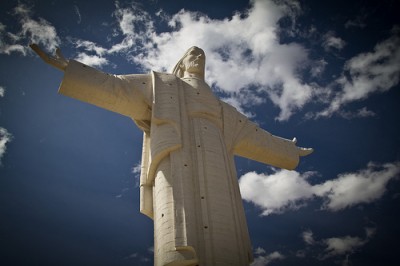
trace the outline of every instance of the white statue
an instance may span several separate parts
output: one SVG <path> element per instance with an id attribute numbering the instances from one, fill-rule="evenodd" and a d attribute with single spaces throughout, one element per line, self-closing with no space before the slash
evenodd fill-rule
<path id="1" fill-rule="evenodd" d="M 204 80 L 205 64 L 205 54 L 200 48 L 194 47 L 189 49 L 175 67 L 172 74 L 153 72 L 149 74 L 115 75 L 104 73 L 74 60 L 66 60 L 57 49 L 56 56 L 49 56 L 36 45 L 31 45 L 32 49 L 47 63 L 65 72 L 60 88 L 60 93 L 130 117 L 144 133 L 140 185 L 140 211 L 154 220 L 154 243 L 155 265 L 248 265 L 252 260 L 252 250 L 234 164 L 234 155 L 245 157 L 277 167 L 293 170 L 297 165 L 300 157 L 310 154 L 313 150 L 296 147 L 296 140 L 289 140 L 274 136 L 260 128 L 231 106 L 217 99 Z"/>

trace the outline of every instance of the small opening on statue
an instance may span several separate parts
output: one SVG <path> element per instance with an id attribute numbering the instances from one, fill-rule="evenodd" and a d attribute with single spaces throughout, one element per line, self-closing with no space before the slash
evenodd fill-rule
<path id="1" fill-rule="evenodd" d="M 161 217 L 164 217 L 164 214 L 161 214 Z"/>
<path id="2" fill-rule="evenodd" d="M 170 83 L 167 85 L 172 86 L 172 84 Z"/>
<path id="3" fill-rule="evenodd" d="M 185 167 L 187 167 L 187 164 L 184 164 Z"/>
<path id="4" fill-rule="evenodd" d="M 202 147 L 199 145 L 197 145 L 197 147 Z"/>
<path id="5" fill-rule="evenodd" d="M 204 229 L 208 229 L 208 226 L 204 226 Z"/>
<path id="6" fill-rule="evenodd" d="M 201 199 L 204 199 L 204 196 L 202 196 Z"/>
<path id="7" fill-rule="evenodd" d="M 242 122 L 242 120 L 239 120 L 239 122 Z"/>
<path id="8" fill-rule="evenodd" d="M 146 82 L 142 82 L 142 84 L 146 84 Z"/>

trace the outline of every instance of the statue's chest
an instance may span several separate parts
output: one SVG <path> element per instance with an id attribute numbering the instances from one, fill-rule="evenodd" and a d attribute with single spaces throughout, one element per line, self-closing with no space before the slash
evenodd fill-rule
<path id="1" fill-rule="evenodd" d="M 183 82 L 184 86 L 183 90 L 185 99 L 186 109 L 190 117 L 197 116 L 208 116 L 215 119 L 219 120 L 221 117 L 221 108 L 219 100 L 215 96 L 212 92 L 208 85 L 204 82 L 196 79 L 184 79 Z"/>

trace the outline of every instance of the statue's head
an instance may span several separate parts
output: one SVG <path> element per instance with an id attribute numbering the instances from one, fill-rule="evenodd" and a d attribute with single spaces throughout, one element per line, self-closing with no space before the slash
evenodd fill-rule
<path id="1" fill-rule="evenodd" d="M 203 79 L 204 81 L 205 71 L 205 54 L 203 50 L 195 46 L 192 46 L 194 47 L 189 48 L 184 55 L 175 66 L 172 72 L 174 74 L 180 78 L 182 78 L 187 74 L 191 75 L 196 76 Z"/>

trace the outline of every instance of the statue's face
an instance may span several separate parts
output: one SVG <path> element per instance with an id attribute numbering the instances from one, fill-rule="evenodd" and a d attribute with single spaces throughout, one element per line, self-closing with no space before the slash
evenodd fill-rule
<path id="1" fill-rule="evenodd" d="M 205 66 L 205 55 L 203 50 L 197 47 L 192 47 L 194 48 L 191 48 L 183 59 L 182 62 L 182 67 L 185 71 L 189 73 L 204 74 Z"/>

